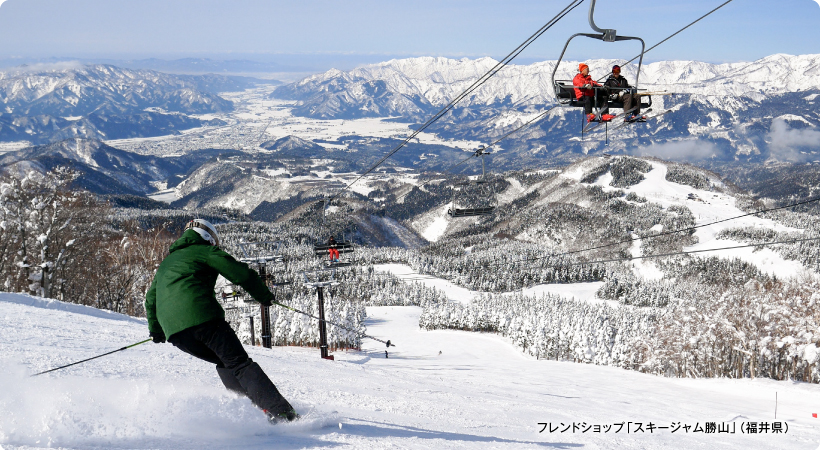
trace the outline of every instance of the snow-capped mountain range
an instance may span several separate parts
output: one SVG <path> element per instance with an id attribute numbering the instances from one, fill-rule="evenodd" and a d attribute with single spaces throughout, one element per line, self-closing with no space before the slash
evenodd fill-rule
<path id="1" fill-rule="evenodd" d="M 441 56 L 393 60 L 344 72 L 334 69 L 279 88 L 274 92 L 277 97 L 298 99 L 318 107 L 308 115 L 334 117 L 333 100 L 366 100 L 368 96 L 390 97 L 395 103 L 393 113 L 401 113 L 403 107 L 413 110 L 413 105 L 443 106 L 498 63 L 490 57 L 475 59 L 448 59 Z M 664 91 L 705 96 L 749 96 L 758 100 L 764 96 L 817 89 L 820 84 L 820 55 L 791 55 L 777 54 L 749 63 L 712 64 L 694 61 L 663 61 L 643 65 L 641 70 L 640 87 L 655 91 Z M 554 101 L 551 76 L 556 61 L 545 61 L 528 65 L 508 65 L 465 100 L 460 106 L 491 105 L 503 102 L 519 105 L 538 105 Z M 605 78 L 614 64 L 624 64 L 621 60 L 600 59 L 585 61 L 590 67 L 590 73 L 596 78 Z M 562 61 L 556 74 L 557 80 L 571 80 L 577 72 L 579 61 Z M 623 75 L 634 84 L 636 79 L 637 64 L 623 66 Z M 321 98 L 328 102 L 324 105 L 314 103 Z M 373 110 L 363 109 L 361 114 L 366 115 Z M 379 92 L 378 86 L 383 86 L 386 92 Z"/>
<path id="2" fill-rule="evenodd" d="M 121 113 L 153 107 L 165 110 L 186 113 L 202 113 L 228 111 L 233 108 L 232 103 L 212 93 L 200 90 L 195 84 L 175 76 L 148 70 L 131 70 L 108 65 L 76 66 L 69 65 L 40 69 L 36 66 L 19 68 L 6 72 L 0 72 L 0 108 L 6 114 L 25 115 L 81 116 L 94 112 Z"/>
<path id="3" fill-rule="evenodd" d="M 171 134 L 180 130 L 204 125 L 208 122 L 190 117 L 186 114 L 217 113 L 231 111 L 234 104 L 214 93 L 225 88 L 229 90 L 245 89 L 247 83 L 216 75 L 198 76 L 176 76 L 148 70 L 134 70 L 105 65 L 84 66 L 66 63 L 47 66 L 24 66 L 0 73 L 0 141 L 27 140 L 36 143 L 45 143 L 75 137 L 110 139 Z"/>
<path id="4" fill-rule="evenodd" d="M 648 124 L 623 128 L 608 144 L 602 131 L 588 139 L 581 140 L 578 109 L 556 108 L 541 122 L 509 137 L 496 151 L 508 152 L 496 156 L 498 167 L 528 166 L 546 158 L 558 162 L 570 162 L 580 155 L 607 151 L 658 156 L 662 158 L 765 161 L 771 159 L 796 162 L 814 161 L 820 148 L 820 132 L 814 130 L 820 123 L 815 103 L 820 93 L 820 55 L 787 55 L 777 54 L 749 63 L 712 64 L 694 61 L 661 61 L 642 66 L 639 88 L 653 92 L 662 91 L 673 95 L 653 96 L 653 112 L 671 111 Z M 389 61 L 345 72 L 331 70 L 276 89 L 273 97 L 297 101 L 293 114 L 320 119 L 348 119 L 364 117 L 396 117 L 418 123 L 425 121 L 442 106 L 455 97 L 497 63 L 491 57 L 473 60 L 424 57 Z M 446 137 L 488 142 L 515 129 L 555 103 L 551 74 L 556 62 L 547 61 L 528 65 L 509 65 L 460 103 L 429 130 Z M 618 60 L 586 60 L 595 79 L 604 79 L 614 64 L 623 64 Z M 556 80 L 570 80 L 577 71 L 579 61 L 566 61 L 559 64 Z M 631 64 L 624 66 L 623 75 L 635 84 L 637 67 Z"/>

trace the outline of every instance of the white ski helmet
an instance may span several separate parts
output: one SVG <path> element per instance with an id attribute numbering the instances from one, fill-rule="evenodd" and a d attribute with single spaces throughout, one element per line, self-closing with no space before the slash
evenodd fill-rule
<path id="1" fill-rule="evenodd" d="M 208 221 L 201 219 L 194 219 L 187 223 L 185 230 L 191 229 L 198 233 L 200 236 L 214 246 L 219 246 L 219 239 L 215 227 Z"/>

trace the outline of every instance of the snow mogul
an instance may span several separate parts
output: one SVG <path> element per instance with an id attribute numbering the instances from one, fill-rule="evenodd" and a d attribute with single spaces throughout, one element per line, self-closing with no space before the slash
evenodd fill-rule
<path id="1" fill-rule="evenodd" d="M 177 348 L 195 357 L 215 364 L 219 378 L 227 389 L 247 396 L 255 406 L 263 410 L 272 423 L 296 420 L 298 416 L 290 404 L 280 393 L 258 364 L 250 359 L 238 338 L 225 319 L 225 313 L 215 296 L 214 288 L 219 273 L 233 283 L 241 286 L 260 304 L 270 306 L 275 297 L 256 272 L 219 248 L 219 238 L 214 226 L 205 220 L 197 219 L 188 223 L 182 236 L 171 245 L 169 254 L 159 266 L 146 296 L 145 306 L 150 336 L 154 343 L 163 343 L 167 340 Z"/>
<path id="2" fill-rule="evenodd" d="M 608 88 L 610 95 L 610 100 L 615 101 L 619 101 L 623 103 L 623 109 L 625 113 L 625 122 L 641 121 L 645 121 L 646 117 L 640 115 L 640 106 L 641 104 L 640 97 L 636 92 L 631 92 L 631 87 L 626 78 L 621 75 L 621 67 L 615 64 L 610 75 L 603 85 Z M 629 113 L 630 109 L 633 112 Z"/>
<path id="3" fill-rule="evenodd" d="M 606 107 L 607 103 L 607 96 L 603 87 L 589 75 L 589 65 L 580 62 L 578 70 L 579 73 L 573 78 L 573 84 L 577 101 L 583 103 L 584 108 L 588 123 L 596 120 L 596 114 L 593 113 L 593 108 L 601 109 Z M 616 116 L 609 114 L 602 114 L 600 120 L 604 122 L 610 121 Z M 598 87 L 602 89 L 594 89 Z"/>

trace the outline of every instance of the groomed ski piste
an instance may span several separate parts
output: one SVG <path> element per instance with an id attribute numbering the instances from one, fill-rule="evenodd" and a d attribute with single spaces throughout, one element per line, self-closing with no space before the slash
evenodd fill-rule
<path id="1" fill-rule="evenodd" d="M 765 379 L 686 379 L 666 378 L 609 367 L 532 359 L 496 335 L 455 331 L 420 331 L 418 325 L 419 307 L 368 307 L 368 333 L 392 339 L 396 344 L 386 359 L 383 345 L 366 340 L 362 351 L 335 352 L 336 361 L 320 360 L 317 348 L 246 348 L 305 418 L 296 423 L 273 426 L 246 400 L 223 389 L 212 366 L 178 351 L 169 344 L 147 344 L 34 379 L 28 375 L 109 351 L 146 338 L 146 321 L 95 309 L 17 294 L 0 295 L 0 386 L 0 445 L 4 449 L 197 449 L 384 448 L 439 449 L 461 448 L 716 449 L 816 449 L 820 440 L 820 420 L 811 416 L 820 411 L 820 392 L 815 385 Z M 736 434 L 700 433 L 657 429 L 652 433 L 614 433 L 622 421 L 660 426 L 701 425 L 710 422 L 736 424 Z M 740 434 L 741 422 L 774 422 L 777 394 L 777 420 L 789 426 L 787 434 Z M 613 426 L 609 432 L 571 431 L 571 424 Z M 561 428 L 550 434 L 540 423 Z"/>

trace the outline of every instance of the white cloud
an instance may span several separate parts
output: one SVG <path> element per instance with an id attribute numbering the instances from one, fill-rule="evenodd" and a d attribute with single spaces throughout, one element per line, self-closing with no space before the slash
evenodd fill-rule
<path id="1" fill-rule="evenodd" d="M 800 149 L 807 150 L 811 149 L 816 150 L 820 150 L 820 131 L 812 129 L 792 129 L 786 121 L 781 118 L 776 118 L 772 123 L 767 137 L 769 141 L 769 147 L 772 157 L 781 161 L 801 162 L 816 159 L 816 155 L 811 155 L 800 151 Z"/>
<path id="2" fill-rule="evenodd" d="M 702 160 L 715 157 L 717 152 L 716 146 L 710 142 L 705 142 L 695 139 L 693 140 L 675 141 L 643 147 L 637 149 L 632 153 L 639 156 L 653 156 L 664 160 L 691 161 Z"/>

